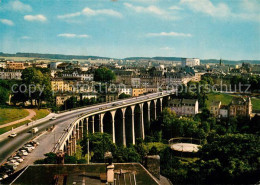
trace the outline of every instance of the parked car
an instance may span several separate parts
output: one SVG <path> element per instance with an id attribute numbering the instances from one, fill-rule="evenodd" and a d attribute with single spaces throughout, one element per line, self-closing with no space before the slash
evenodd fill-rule
<path id="1" fill-rule="evenodd" d="M 13 133 L 8 136 L 13 138 L 17 136 L 17 134 L 15 133 Z"/>
<path id="2" fill-rule="evenodd" d="M 17 169 L 17 165 L 16 165 L 12 163 L 8 163 L 5 165 L 9 168 L 11 168 L 11 170 L 16 170 Z"/>
<path id="3" fill-rule="evenodd" d="M 1 174 L 0 175 L 0 181 L 7 178 L 9 176 L 7 174 L 3 173 Z"/>
<path id="4" fill-rule="evenodd" d="M 18 166 L 20 163 L 15 160 L 10 160 L 12 161 L 8 161 L 7 164 L 9 165 L 13 165 Z"/>
<path id="5" fill-rule="evenodd" d="M 31 141 L 27 143 L 30 144 L 33 146 L 38 146 L 39 144 L 40 143 L 35 141 Z"/>
<path id="6" fill-rule="evenodd" d="M 29 147 L 23 147 L 19 150 L 24 150 L 29 153 L 31 153 L 33 149 Z"/>
<path id="7" fill-rule="evenodd" d="M 23 159 L 22 158 L 18 156 L 15 156 L 12 158 L 21 163 L 22 161 L 23 163 Z"/>
<path id="8" fill-rule="evenodd" d="M 56 120 L 56 119 L 55 115 L 54 117 L 50 118 L 50 120 Z"/>
<path id="9" fill-rule="evenodd" d="M 33 145 L 29 144 L 25 144 L 26 149 L 27 148 L 31 148 L 33 151 L 35 148 Z"/>
<path id="10" fill-rule="evenodd" d="M 28 154 L 29 153 L 25 150 L 20 150 L 19 154 L 23 156 L 27 156 Z"/>

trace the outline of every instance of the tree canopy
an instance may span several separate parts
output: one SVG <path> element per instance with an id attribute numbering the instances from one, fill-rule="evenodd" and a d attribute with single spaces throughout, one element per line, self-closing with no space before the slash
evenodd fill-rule
<path id="1" fill-rule="evenodd" d="M 116 79 L 116 77 L 115 73 L 111 70 L 105 67 L 103 67 L 96 69 L 94 72 L 94 81 L 100 82 L 102 83 L 106 82 L 110 83 L 111 81 Z"/>

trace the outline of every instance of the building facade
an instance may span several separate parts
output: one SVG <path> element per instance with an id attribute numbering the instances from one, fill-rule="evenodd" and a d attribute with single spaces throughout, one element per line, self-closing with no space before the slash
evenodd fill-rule
<path id="1" fill-rule="evenodd" d="M 170 101 L 169 100 L 168 104 L 171 109 L 171 110 L 175 111 L 176 114 L 180 116 L 193 116 L 197 114 L 198 114 L 199 108 L 199 104 L 197 99 L 174 99 Z"/>

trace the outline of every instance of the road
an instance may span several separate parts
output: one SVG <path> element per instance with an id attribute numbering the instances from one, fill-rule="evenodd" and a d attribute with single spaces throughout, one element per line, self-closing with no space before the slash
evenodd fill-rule
<path id="1" fill-rule="evenodd" d="M 55 124 L 55 129 L 50 133 L 47 132 L 43 135 L 38 138 L 40 145 L 28 156 L 27 163 L 25 160 L 24 164 L 32 164 L 34 160 L 39 159 L 43 157 L 45 153 L 51 152 L 54 145 L 58 140 L 61 136 L 65 128 L 77 118 L 80 114 L 85 113 L 91 112 L 100 110 L 98 109 L 105 106 L 104 105 L 108 108 L 112 107 L 116 103 L 128 103 L 147 99 L 148 97 L 151 98 L 157 97 L 160 94 L 156 93 L 151 94 L 142 96 L 134 98 L 125 99 L 103 104 L 95 105 L 74 111 L 62 113 L 58 115 L 56 120 L 47 121 L 37 125 L 39 132 L 37 133 L 42 133 Z M 10 155 L 16 151 L 26 143 L 30 140 L 36 136 L 29 132 L 31 129 L 31 127 L 20 132 L 17 137 L 13 138 L 7 138 L 1 141 L 0 142 L 0 163 L 2 164 Z"/>

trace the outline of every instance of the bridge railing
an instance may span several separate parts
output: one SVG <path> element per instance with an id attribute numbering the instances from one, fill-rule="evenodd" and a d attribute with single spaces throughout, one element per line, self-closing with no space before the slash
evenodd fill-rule
<path id="1" fill-rule="evenodd" d="M 73 131 L 74 124 L 80 119 L 86 117 L 86 114 L 90 115 L 94 113 L 98 113 L 97 114 L 101 111 L 101 112 L 105 110 L 104 109 L 100 110 L 101 109 L 97 110 L 96 110 L 88 112 L 85 114 L 77 118 L 66 128 L 66 132 L 64 132 L 58 141 L 55 145 L 52 151 L 55 152 L 57 152 L 62 149 L 61 147 L 63 146 L 65 141 L 66 141 L 67 135 Z M 108 108 L 108 112 L 111 109 L 123 107 L 125 106 L 123 103 L 122 105 L 118 105 L 114 107 Z M 162 96 L 171 95 L 171 92 L 166 92 L 166 94 L 163 94 L 163 92 L 157 92 L 161 94 L 159 95 Z M 96 105 L 86 106 L 87 107 L 92 107 L 98 105 L 104 104 L 104 101 L 103 103 L 95 104 Z M 132 96 L 131 98 L 121 99 L 119 100 L 122 101 L 132 99 L 134 98 Z M 155 99 L 151 97 L 149 97 L 147 98 L 150 99 Z M 112 103 L 115 103 L 119 101 L 116 101 Z M 143 95 L 146 96 L 148 95 Z M 109 103 L 111 102 L 106 102 Z M 135 101 L 134 103 L 136 103 Z"/>
<path id="2" fill-rule="evenodd" d="M 201 139 L 194 138 L 190 137 L 179 137 L 175 138 L 171 138 L 168 142 L 170 146 L 171 145 L 175 143 L 188 143 L 197 144 L 201 145 Z"/>

